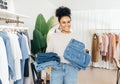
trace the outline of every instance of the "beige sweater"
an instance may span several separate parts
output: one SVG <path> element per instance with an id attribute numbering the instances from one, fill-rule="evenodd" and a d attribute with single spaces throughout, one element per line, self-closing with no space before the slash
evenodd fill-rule
<path id="1" fill-rule="evenodd" d="M 46 52 L 54 52 L 58 54 L 59 57 L 60 55 L 61 62 L 64 63 L 70 63 L 66 60 L 65 60 L 63 56 L 64 52 L 65 49 L 67 45 L 71 39 L 72 38 L 76 39 L 80 41 L 80 36 L 76 34 L 70 33 L 71 34 L 66 34 L 59 32 L 60 33 L 55 33 L 52 35 L 51 35 L 49 40 L 47 44 L 47 47 Z"/>

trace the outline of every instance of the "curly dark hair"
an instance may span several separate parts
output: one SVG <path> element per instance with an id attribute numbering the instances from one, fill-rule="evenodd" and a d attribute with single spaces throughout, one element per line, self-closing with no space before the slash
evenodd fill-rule
<path id="1" fill-rule="evenodd" d="M 56 17 L 58 17 L 58 21 L 60 22 L 60 20 L 63 16 L 67 16 L 71 18 L 71 10 L 69 8 L 62 6 L 56 9 Z"/>

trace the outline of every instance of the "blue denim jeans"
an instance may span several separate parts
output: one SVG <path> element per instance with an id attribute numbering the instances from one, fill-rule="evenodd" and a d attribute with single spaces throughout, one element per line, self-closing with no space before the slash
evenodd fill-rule
<path id="1" fill-rule="evenodd" d="M 42 64 L 37 64 L 37 62 L 34 63 L 36 71 L 40 71 L 45 69 L 46 67 L 51 66 L 53 67 L 59 64 L 59 62 L 55 61 L 48 61 L 50 62 L 40 63 Z"/>
<path id="2" fill-rule="evenodd" d="M 50 83 L 51 84 L 77 84 L 78 72 L 79 71 L 72 66 L 72 65 L 64 63 L 60 63 L 59 65 L 53 67 L 51 72 Z"/>
<path id="3" fill-rule="evenodd" d="M 38 52 L 37 57 L 35 61 L 39 64 L 50 61 L 55 61 L 60 62 L 60 57 L 56 54 L 58 53 L 51 52 L 47 52 L 49 53 L 39 53 Z"/>
<path id="4" fill-rule="evenodd" d="M 0 79 L 0 84 L 2 84 L 1 80 Z"/>
<path id="5" fill-rule="evenodd" d="M 64 58 L 67 60 L 75 67 L 79 70 L 81 69 L 85 69 L 88 65 L 90 61 L 90 57 L 85 51 L 85 44 L 74 39 L 71 39 L 71 40 L 67 46 L 64 52 Z"/>

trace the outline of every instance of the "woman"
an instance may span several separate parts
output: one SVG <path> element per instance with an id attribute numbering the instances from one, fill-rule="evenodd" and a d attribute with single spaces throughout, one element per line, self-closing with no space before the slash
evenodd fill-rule
<path id="1" fill-rule="evenodd" d="M 58 65 L 53 67 L 51 72 L 50 83 L 51 84 L 77 84 L 77 77 L 78 71 L 66 60 L 65 60 L 63 56 L 64 52 L 65 49 L 67 45 L 72 38 L 79 40 L 80 37 L 78 35 L 71 33 L 70 29 L 71 25 L 71 10 L 69 8 L 61 6 L 62 7 L 59 7 L 56 11 L 56 17 L 58 17 L 59 27 L 60 25 L 61 32 L 56 33 L 51 36 L 48 43 L 46 52 L 53 52 L 57 53 L 60 57 L 61 59 L 61 63 Z"/>

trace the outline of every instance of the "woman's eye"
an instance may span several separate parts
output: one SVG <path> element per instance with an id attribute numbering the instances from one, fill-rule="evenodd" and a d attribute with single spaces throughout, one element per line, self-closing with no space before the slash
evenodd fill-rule
<path id="1" fill-rule="evenodd" d="M 70 22 L 71 21 L 67 22 L 70 23 Z"/>
<path id="2" fill-rule="evenodd" d="M 63 22 L 64 25 L 66 22 Z"/>

